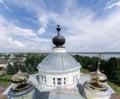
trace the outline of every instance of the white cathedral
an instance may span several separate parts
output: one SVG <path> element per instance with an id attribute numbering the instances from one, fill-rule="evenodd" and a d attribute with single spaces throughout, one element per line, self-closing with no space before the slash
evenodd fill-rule
<path id="1" fill-rule="evenodd" d="M 58 34 L 53 39 L 53 43 L 57 46 L 53 47 L 53 50 L 51 54 L 50 54 L 46 57 L 45 58 L 38 66 L 39 74 L 40 83 L 48 87 L 54 87 L 52 88 L 63 87 L 61 88 L 67 87 L 76 86 L 76 85 L 78 82 L 80 78 L 80 63 L 79 63 L 70 55 L 66 52 L 66 48 L 62 46 L 65 42 L 65 38 L 59 34 L 60 29 L 59 27 L 57 28 Z"/>
<path id="2" fill-rule="evenodd" d="M 107 78 L 106 76 L 99 71 L 99 65 L 97 71 L 93 72 L 89 75 L 90 74 L 86 74 L 80 73 L 81 64 L 76 61 L 72 56 L 68 54 L 66 49 L 63 45 L 65 42 L 65 38 L 60 34 L 60 30 L 61 30 L 60 26 L 58 25 L 56 29 L 57 29 L 57 34 L 53 39 L 53 44 L 55 44 L 55 47 L 52 48 L 52 52 L 44 58 L 42 62 L 38 64 L 37 68 L 39 72 L 39 74 L 33 74 L 29 75 L 29 77 L 24 73 L 22 73 L 19 69 L 19 72 L 17 74 L 13 75 L 12 80 L 13 84 L 10 85 L 3 94 L 8 96 L 8 99 L 110 99 L 111 94 L 114 93 L 114 90 L 105 82 Z"/>

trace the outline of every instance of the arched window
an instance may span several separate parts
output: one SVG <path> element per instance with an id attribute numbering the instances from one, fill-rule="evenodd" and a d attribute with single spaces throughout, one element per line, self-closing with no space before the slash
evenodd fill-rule
<path id="1" fill-rule="evenodd" d="M 41 79 L 43 82 L 43 75 L 41 75 Z"/>
<path id="2" fill-rule="evenodd" d="M 66 84 L 66 78 L 64 78 L 64 84 Z"/>
<path id="3" fill-rule="evenodd" d="M 53 85 L 57 84 L 55 82 L 55 78 L 53 78 Z"/>
<path id="4" fill-rule="evenodd" d="M 43 83 L 46 83 L 46 76 L 41 75 L 41 79 Z"/>
<path id="5" fill-rule="evenodd" d="M 76 82 L 78 78 L 77 75 L 74 75 L 73 78 L 73 82 Z"/>
<path id="6" fill-rule="evenodd" d="M 53 77 L 53 85 L 65 85 L 66 83 L 66 78 L 65 77 L 63 78 L 57 78 Z"/>
<path id="7" fill-rule="evenodd" d="M 45 81 L 42 81 L 46 83 L 46 76 L 43 76 L 43 80 Z"/>
<path id="8" fill-rule="evenodd" d="M 61 85 L 61 78 L 57 78 L 57 84 L 60 85 Z"/>

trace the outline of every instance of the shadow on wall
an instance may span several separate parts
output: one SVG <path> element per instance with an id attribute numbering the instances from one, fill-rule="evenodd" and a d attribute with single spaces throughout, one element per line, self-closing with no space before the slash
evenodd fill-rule
<path id="1" fill-rule="evenodd" d="M 87 99 L 85 91 L 83 85 L 79 84 L 77 84 L 77 87 L 80 95 Z"/>
<path id="2" fill-rule="evenodd" d="M 36 79 L 38 82 L 39 83 L 40 83 L 39 78 L 39 74 L 38 76 L 37 74 Z"/>
<path id="3" fill-rule="evenodd" d="M 49 93 L 51 92 L 40 92 L 36 87 L 35 89 L 35 93 L 33 99 L 49 99 Z"/>

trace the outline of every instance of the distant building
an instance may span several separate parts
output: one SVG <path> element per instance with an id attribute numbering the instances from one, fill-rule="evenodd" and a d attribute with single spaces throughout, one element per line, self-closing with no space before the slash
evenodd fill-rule
<path id="1" fill-rule="evenodd" d="M 10 54 L 9 58 L 11 59 L 15 58 L 15 55 L 14 54 Z"/>
<path id="2" fill-rule="evenodd" d="M 8 63 L 9 62 L 0 62 L 0 67 L 5 68 L 7 67 Z"/>

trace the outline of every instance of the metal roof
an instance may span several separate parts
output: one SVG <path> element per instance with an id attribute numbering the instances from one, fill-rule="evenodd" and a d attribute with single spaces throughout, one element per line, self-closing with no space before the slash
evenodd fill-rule
<path id="1" fill-rule="evenodd" d="M 86 99 L 86 96 L 82 96 L 82 94 L 78 92 L 73 92 L 68 90 L 62 89 L 57 88 L 57 89 L 49 91 L 40 92 L 39 90 L 35 89 L 35 92 L 36 96 L 35 94 L 34 99 Z M 86 91 L 82 92 L 85 93 L 85 92 Z M 83 88 L 83 87 L 82 86 L 82 88 Z"/>
<path id="2" fill-rule="evenodd" d="M 48 71 L 52 71 L 55 72 L 53 71 L 59 72 L 70 71 L 78 69 L 81 67 L 80 63 L 77 62 L 72 56 L 67 53 L 59 52 L 54 52 L 45 57 L 41 63 L 39 64 L 38 65 L 38 69 L 45 71 L 43 70 Z"/>

